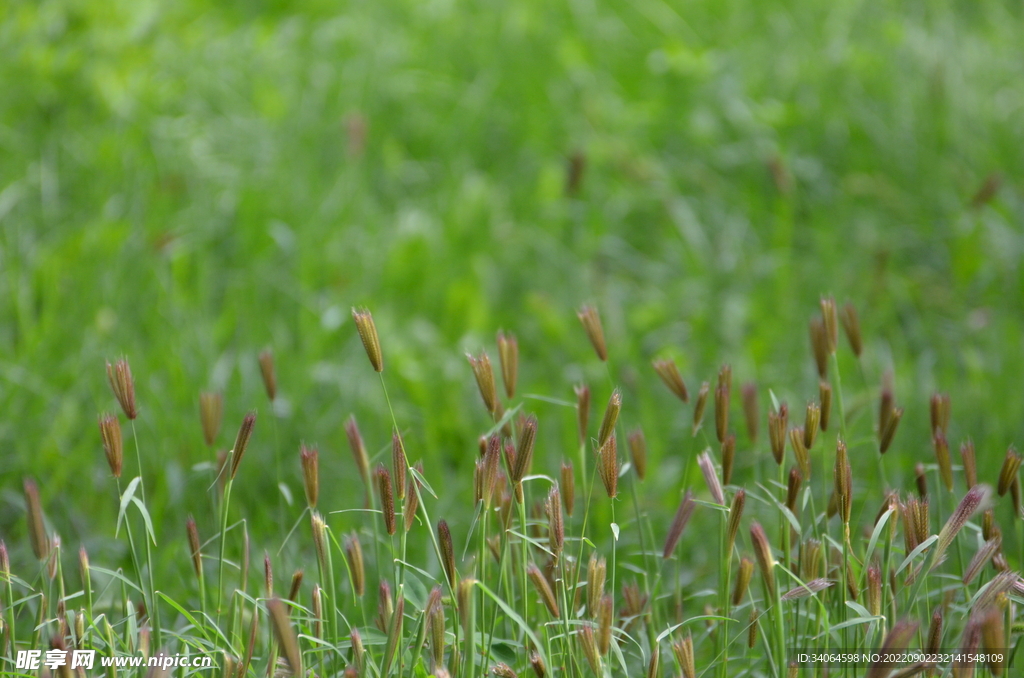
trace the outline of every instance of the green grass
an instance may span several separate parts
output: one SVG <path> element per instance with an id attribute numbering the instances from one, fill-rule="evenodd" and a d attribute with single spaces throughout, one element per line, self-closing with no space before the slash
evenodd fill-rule
<path id="1" fill-rule="evenodd" d="M 818 390 L 806 325 L 823 293 L 856 303 L 867 346 L 861 363 L 839 351 L 845 404 L 857 437 L 850 436 L 857 525 L 869 524 L 884 496 L 870 440 L 882 373 L 893 370 L 897 403 L 907 409 L 884 468 L 890 487 L 910 492 L 915 462 L 932 463 L 927 398 L 937 390 L 952 395 L 951 449 L 973 438 L 981 481 L 995 484 L 1007 445 L 1021 442 L 1024 218 L 1021 9 L 1000 3 L 598 3 L 261 3 L 15 2 L 0 6 L 0 444 L 4 451 L 0 528 L 16 573 L 36 590 L 45 584 L 29 545 L 21 480 L 36 477 L 49 530 L 61 535 L 69 591 L 81 591 L 71 555 L 81 543 L 97 566 L 136 576 L 124 534 L 114 538 L 119 505 L 99 441 L 96 417 L 115 408 L 103 363 L 126 355 L 134 370 L 141 413 L 136 423 L 157 547 L 152 550 L 155 586 L 188 611 L 200 606 L 184 534 L 185 514 L 193 512 L 205 540 L 221 530 L 213 454 L 204 444 L 198 418 L 199 392 L 223 391 L 226 422 L 215 447 L 226 450 L 246 410 L 260 411 L 255 434 L 233 487 L 231 521 L 245 519 L 252 550 L 250 593 L 256 592 L 259 555 L 271 551 L 281 589 L 294 569 L 307 571 L 301 602 L 308 606 L 315 566 L 307 519 L 283 542 L 303 510 L 299 443 L 319 445 L 322 512 L 362 507 L 363 488 L 344 441 L 343 421 L 355 413 L 374 461 L 387 461 L 393 421 L 438 496 L 423 498 L 431 517 L 450 521 L 459 552 L 470 537 L 476 440 L 490 426 L 463 353 L 493 348 L 498 328 L 516 332 L 522 354 L 518 405 L 540 419 L 533 471 L 555 476 L 562 457 L 578 458 L 574 410 L 524 393 L 573 402 L 573 384 L 590 382 L 596 419 L 615 386 L 624 390 L 619 457 L 628 431 L 642 425 L 650 447 L 649 474 L 640 503 L 652 520 L 643 546 L 657 552 L 684 487 L 708 499 L 690 457 L 705 444 L 649 366 L 652 357 L 675 355 L 692 394 L 726 362 L 735 375 L 732 427 L 739 436 L 735 480 L 752 492 L 775 477 L 764 425 L 756 447 L 743 434 L 738 387 L 756 381 L 763 414 L 771 391 L 797 415 Z M 676 552 L 687 599 L 719 581 L 718 551 L 701 538 L 720 521 L 701 506 Z M 350 306 L 370 306 L 381 334 L 394 419 L 350 322 Z M 641 559 L 628 477 L 620 479 L 617 589 Z M 601 309 L 611 357 L 607 368 L 595 359 L 574 313 L 586 301 Z M 586 533 L 611 563 L 610 507 L 595 500 Z M 275 353 L 280 396 L 272 409 L 263 392 L 256 355 L 267 346 Z M 1020 534 L 1003 499 L 998 509 L 1010 567 L 1022 570 Z M 424 525 L 408 543 L 409 563 L 440 576 Z M 376 559 L 364 513 L 329 515 L 333 535 L 363 528 L 368 562 Z M 778 512 L 756 501 L 747 507 L 780 546 Z M 699 665 L 710 666 L 713 643 L 700 623 L 692 627 Z M 579 191 L 566 196 L 568 158 L 586 158 Z M 828 500 L 820 483 L 831 461 L 814 458 L 817 511 Z M 36 611 L 30 599 L 17 607 L 21 645 Z M 972 207 L 974 197 L 990 176 L 1002 177 L 992 200 Z M 953 496 L 932 504 L 932 534 L 952 509 Z M 133 439 L 126 430 L 125 481 L 137 475 Z M 230 532 L 229 561 L 240 555 L 240 525 Z M 703 601 L 686 600 L 685 618 L 702 614 Z M 182 630 L 182 617 L 165 605 L 162 616 Z M 366 127 L 362 150 L 353 138 L 354 120 Z M 123 596 L 118 584 L 105 593 L 104 606 Z M 546 614 L 532 599 L 531 628 Z M 216 585 L 215 568 L 206 574 L 210 604 Z M 523 653 L 503 659 L 528 672 Z M 578 538 L 584 526 L 577 515 L 567 531 Z"/>

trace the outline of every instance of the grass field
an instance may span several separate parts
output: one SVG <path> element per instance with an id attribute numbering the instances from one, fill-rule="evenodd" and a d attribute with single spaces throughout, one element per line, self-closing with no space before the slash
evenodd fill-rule
<path id="1" fill-rule="evenodd" d="M 933 536 L 970 489 L 957 450 L 970 437 L 976 450 L 978 480 L 996 489 L 1008 446 L 1020 443 L 1024 393 L 1024 168 L 1023 9 L 1011 3 L 596 2 L 541 3 L 11 2 L 0 5 L 0 527 L 16 580 L 3 592 L 5 661 L 62 633 L 56 603 L 81 611 L 87 597 L 75 554 L 83 545 L 96 571 L 86 639 L 69 630 L 65 641 L 131 655 L 142 641 L 124 601 L 159 600 L 164 648 L 243 658 L 254 608 L 260 621 L 250 674 L 263 676 L 274 653 L 261 556 L 270 553 L 282 598 L 294 570 L 306 570 L 293 621 L 308 670 L 337 675 L 351 662 L 349 622 L 367 639 L 367 677 L 385 673 L 387 627 L 373 629 L 378 575 L 407 592 L 402 647 L 415 644 L 435 578 L 444 588 L 448 667 L 458 676 L 505 662 L 522 675 L 532 670 L 523 644 L 535 633 L 554 675 L 585 675 L 593 670 L 578 642 L 596 613 L 586 604 L 567 606 L 594 550 L 608 561 L 617 650 L 601 654 L 599 673 L 640 676 L 661 633 L 686 622 L 660 640 L 664 676 L 688 669 L 668 648 L 691 631 L 698 675 L 771 675 L 786 668 L 775 654 L 782 640 L 824 643 L 820 625 L 878 616 L 830 635 L 832 646 L 878 647 L 900 617 L 923 622 L 910 644 L 923 645 L 934 605 L 967 618 L 973 594 L 996 574 L 991 565 L 971 584 L 954 585 L 989 532 L 978 513 L 939 567 L 885 597 L 886 613 L 863 615 L 849 605 L 825 535 L 843 547 L 841 517 L 826 520 L 838 428 L 820 433 L 812 449 L 813 500 L 792 512 L 802 532 L 791 536 L 779 506 L 793 457 L 779 468 L 769 450 L 767 415 L 773 399 L 788 403 L 793 427 L 820 390 L 808 329 L 824 294 L 858 309 L 865 349 L 858 360 L 843 335 L 827 371 L 852 466 L 851 577 L 866 585 L 872 523 L 889 489 L 916 494 L 915 463 L 927 465 Z M 519 386 L 503 407 L 538 418 L 532 473 L 557 479 L 563 459 L 575 462 L 576 512 L 565 518 L 567 554 L 554 584 L 565 616 L 554 625 L 528 583 L 521 551 L 543 568 L 548 556 L 535 544 L 524 550 L 517 501 L 508 533 L 473 507 L 478 440 L 493 428 L 465 354 L 486 350 L 499 373 L 497 331 L 519 339 Z M 750 521 L 763 523 L 781 566 L 789 537 L 824 540 L 821 576 L 837 583 L 767 623 L 754 651 L 740 637 L 722 662 L 721 637 L 745 627 L 750 606 L 780 610 L 756 584 L 729 626 L 718 618 L 731 607 L 720 597 L 751 548 Z M 354 413 L 374 464 L 392 466 L 391 431 L 396 427 L 430 487 L 408 539 L 387 539 L 363 508 L 365 488 L 346 441 L 345 421 Z M 729 503 L 742 486 L 749 496 L 737 545 L 724 572 L 717 512 L 696 460 L 706 447 L 721 475 L 713 396 L 724 363 L 732 370 L 729 429 L 738 439 Z M 646 480 L 625 467 L 614 503 L 594 474 L 599 423 L 614 387 L 623 393 L 617 432 L 619 462 L 628 461 L 627 435 L 642 426 L 648 449 Z M 434 527 L 441 517 L 452 527 L 461 577 L 479 579 L 477 653 L 465 651 L 457 584 L 446 585 Z M 332 583 L 314 548 L 299 458 L 300 444 L 319 447 L 319 508 L 335 541 Z M 60 534 L 62 577 L 53 577 L 32 547 L 23 483 L 37 481 L 46 535 Z M 950 395 L 953 491 L 941 484 L 928 403 L 934 392 Z M 244 414 L 259 414 L 227 503 L 216 481 L 218 452 L 230 449 Z M 1021 522 L 1008 493 L 993 508 L 1007 567 L 1024 569 Z M 111 391 L 105 365 L 124 356 L 131 365 L 140 415 L 130 427 Z M 119 489 L 104 458 L 97 417 L 116 412 L 124 430 L 124 470 Z M 140 470 L 156 545 L 146 558 L 141 511 L 126 501 L 132 544 L 119 521 L 119 495 Z M 382 346 L 387 399 L 355 329 L 352 307 L 372 310 Z M 891 449 L 878 461 L 879 395 L 887 371 L 902 415 Z M 343 537 L 358 529 L 369 573 L 365 597 L 350 596 Z M 660 565 L 665 536 L 686 489 L 700 502 L 671 559 Z M 203 391 L 223 394 L 223 426 L 212 447 L 204 442 L 198 402 Z M 610 358 L 598 359 L 576 314 L 585 303 L 600 310 Z M 673 356 L 692 396 L 682 405 L 662 383 L 651 361 Z M 204 541 L 205 595 L 194 573 L 184 526 L 190 512 Z M 907 554 L 896 509 L 881 568 L 896 568 Z M 591 387 L 590 429 L 580 448 L 574 385 Z M 429 653 L 395 652 L 392 672 L 430 671 Z M 741 392 L 756 383 L 759 435 L 748 436 Z M 275 359 L 277 395 L 268 400 L 257 356 L 268 349 Z M 704 380 L 712 389 L 701 431 L 691 434 L 695 395 Z M 252 560 L 244 598 L 237 595 L 243 519 Z M 634 581 L 651 599 L 631 619 L 622 583 Z M 314 590 L 336 588 L 319 626 L 310 617 Z M 550 482 L 527 480 L 527 504 L 545 500 Z M 487 528 L 505 547 L 491 563 L 481 536 Z M 960 619 L 944 635 L 943 647 L 962 647 Z M 1013 605 L 1003 618 L 1008 645 L 1018 638 Z M 391 543 L 414 568 L 392 568 Z M 549 543 L 544 512 L 534 541 Z M 782 593 L 797 584 L 776 567 Z"/>

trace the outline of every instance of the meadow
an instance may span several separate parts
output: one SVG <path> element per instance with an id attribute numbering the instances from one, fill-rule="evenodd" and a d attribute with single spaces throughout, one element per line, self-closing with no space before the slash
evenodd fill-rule
<path id="1" fill-rule="evenodd" d="M 609 2 L 538 3 L 32 2 L 13 0 L 0 7 L 0 272 L 0 520 L 4 675 L 38 675 L 15 667 L 17 649 L 94 648 L 106 656 L 179 651 L 216 657 L 216 675 L 267 675 L 271 670 L 363 675 L 531 675 L 540 657 L 548 675 L 644 675 L 658 656 L 656 675 L 784 675 L 791 649 L 929 647 L 936 609 L 943 615 L 937 648 L 1016 648 L 1022 599 L 1010 574 L 1024 569 L 1016 452 L 1024 409 L 1022 169 L 1021 7 L 1007 3 Z M 360 308 L 371 311 L 384 361 L 378 376 L 356 326 Z M 113 388 L 121 360 L 130 367 L 136 412 L 122 406 Z M 388 531 L 378 463 L 390 477 L 397 524 Z M 357 422 L 367 457 L 365 474 L 352 450 L 351 421 Z M 882 676 L 903 666 L 833 668 L 848 675 Z M 121 478 L 107 461 L 115 427 L 121 434 Z M 517 342 L 516 388 L 509 388 L 510 350 L 498 334 Z M 356 543 L 365 561 L 361 595 L 353 574 Z M 846 338 L 853 308 L 860 342 Z M 254 411 L 251 438 L 236 434 Z M 936 674 L 966 675 L 943 661 Z M 734 603 L 737 578 L 751 583 Z"/>

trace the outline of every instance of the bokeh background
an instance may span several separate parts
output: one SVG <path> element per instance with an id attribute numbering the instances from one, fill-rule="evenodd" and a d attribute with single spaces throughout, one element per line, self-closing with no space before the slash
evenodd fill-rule
<path id="1" fill-rule="evenodd" d="M 259 549 L 280 543 L 280 482 L 296 497 L 281 533 L 300 512 L 299 441 L 320 445 L 324 509 L 358 505 L 362 495 L 341 425 L 354 412 L 373 453 L 386 450 L 392 420 L 351 322 L 351 306 L 369 306 L 380 330 L 391 397 L 412 458 L 421 458 L 441 493 L 434 515 L 468 513 L 477 436 L 488 426 L 464 352 L 494 349 L 497 329 L 515 332 L 521 349 L 520 393 L 571 401 L 574 383 L 592 383 L 596 418 L 614 383 L 624 388 L 626 426 L 643 425 L 651 448 L 650 506 L 670 516 L 682 485 L 691 411 L 674 400 L 649 366 L 653 357 L 675 355 L 692 391 L 730 362 L 736 383 L 756 382 L 765 412 L 771 391 L 798 409 L 818 392 L 806 325 L 823 293 L 857 305 L 867 347 L 860 366 L 842 344 L 845 398 L 862 435 L 852 451 L 855 474 L 872 507 L 883 499 L 870 434 L 881 375 L 891 369 L 905 417 L 886 463 L 891 486 L 910 490 L 914 462 L 931 462 L 927 398 L 938 389 L 952 397 L 951 444 L 974 438 L 982 477 L 993 482 L 1007 444 L 1024 442 L 1024 154 L 1024 7 L 1014 2 L 648 0 L 308 2 L 6 0 L 0 8 L 0 527 L 17 563 L 28 563 L 21 478 L 38 478 L 48 518 L 67 544 L 86 543 L 97 560 L 124 552 L 112 536 L 117 503 L 96 427 L 97 413 L 117 408 L 104 373 L 104 361 L 127 356 L 136 376 L 141 415 L 138 429 L 158 538 L 182 544 L 184 512 L 193 510 L 207 533 L 213 529 L 211 451 L 204 446 L 197 412 L 200 390 L 223 391 L 226 422 L 217 446 L 229 448 L 244 411 L 256 407 L 261 418 L 234 491 Z M 561 456 L 575 453 L 574 411 L 557 403 L 524 397 L 523 408 L 541 417 L 536 471 L 553 472 Z M 612 356 L 607 369 L 595 358 L 574 312 L 587 301 L 601 310 Z M 281 398 L 270 408 L 255 357 L 267 347 L 275 355 Z M 741 468 L 767 452 L 763 426 L 758 444 L 741 437 Z M 181 548 L 156 552 L 165 567 L 189 571 Z"/>

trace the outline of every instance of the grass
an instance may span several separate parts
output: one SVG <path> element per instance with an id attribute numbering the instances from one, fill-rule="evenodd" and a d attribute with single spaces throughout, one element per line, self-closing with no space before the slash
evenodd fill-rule
<path id="1" fill-rule="evenodd" d="M 863 597 L 865 530 L 890 488 L 912 492 L 917 462 L 927 464 L 932 536 L 967 490 L 959 467 L 950 493 L 935 463 L 927 399 L 937 391 L 951 394 L 950 457 L 969 436 L 977 449 L 977 478 L 995 486 L 1022 408 L 1021 221 L 1020 11 L 997 4 L 860 4 L 847 0 L 829 4 L 518 3 L 513 7 L 455 4 L 130 3 L 10 2 L 0 12 L 0 316 L 0 443 L 5 447 L 0 526 L 16 575 L 4 604 L 24 648 L 53 629 L 58 597 L 80 610 L 91 597 L 92 641 L 133 649 L 142 638 L 126 603 L 153 599 L 172 633 L 240 651 L 258 607 L 257 668 L 272 655 L 256 564 L 265 550 L 274 562 L 280 598 L 292 572 L 305 569 L 299 601 L 309 611 L 317 563 L 303 510 L 300 444 L 320 447 L 320 509 L 333 545 L 360 528 L 374 594 L 376 565 L 391 559 L 346 444 L 343 422 L 354 412 L 374 463 L 388 460 L 389 434 L 397 427 L 430 486 L 406 544 L 408 586 L 406 635 L 413 634 L 438 566 L 432 535 L 440 517 L 450 524 L 463 576 L 483 577 L 471 564 L 488 558 L 479 530 L 501 536 L 505 524 L 470 509 L 478 437 L 494 425 L 463 354 L 493 348 L 496 330 L 515 331 L 522 355 L 517 396 L 502 407 L 539 418 L 533 473 L 556 478 L 563 458 L 575 462 L 578 513 L 566 519 L 566 552 L 584 564 L 592 547 L 608 558 L 616 612 L 629 605 L 621 584 L 647 581 L 660 623 L 634 622 L 623 656 L 632 672 L 674 618 L 694 619 L 723 598 L 721 556 L 702 536 L 721 527 L 694 463 L 707 446 L 722 464 L 714 426 L 690 435 L 691 410 L 660 385 L 650 360 L 674 355 L 692 395 L 726 362 L 736 375 L 730 430 L 738 437 L 732 484 L 749 492 L 738 551 L 748 555 L 749 520 L 764 524 L 779 559 L 788 521 L 766 431 L 752 444 L 741 425 L 739 392 L 753 381 L 762 418 L 773 398 L 790 404 L 790 427 L 819 390 L 806 327 L 822 293 L 855 302 L 866 344 L 860 361 L 841 348 L 831 370 L 834 392 L 832 433 L 845 422 L 854 490 L 851 544 L 815 518 L 828 506 L 835 440 L 822 435 L 812 448 L 808 504 L 798 502 L 799 544 L 817 538 L 829 563 L 834 541 L 849 548 Z M 579 446 L 572 387 L 586 381 L 600 407 L 620 387 L 624 403 L 617 434 L 622 461 L 628 431 L 642 426 L 650 454 L 644 483 L 624 474 L 613 516 L 589 444 Z M 500 599 L 537 633 L 548 661 L 568 650 L 523 578 L 523 543 L 511 533 L 512 546 L 475 592 L 477 626 L 505 642 L 523 637 Z M 95 416 L 115 408 L 102 367 L 123 355 L 134 369 L 140 412 L 127 436 L 122 489 L 141 474 L 156 547 L 134 502 L 116 539 L 120 502 L 102 454 Z M 36 477 L 46 534 L 61 534 L 63 595 L 31 549 L 21 481 Z M 920 622 L 944 584 L 962 608 L 967 591 L 952 584 L 977 550 L 976 517 L 935 575 L 917 579 Z M 370 371 L 348 309 L 362 303 L 373 309 L 383 341 L 390 402 Z M 259 424 L 226 503 L 214 479 L 238 422 L 255 407 Z M 838 585 L 795 603 L 783 630 L 851 618 L 853 608 L 835 609 Z M 888 370 L 903 417 L 881 465 L 874 446 L 879 387 Z M 669 522 L 685 489 L 695 489 L 700 504 L 670 564 L 656 564 Z M 610 359 L 597 361 L 573 313 L 586 302 L 601 310 Z M 690 623 L 698 670 L 714 669 L 720 619 Z M 208 447 L 198 417 L 200 391 L 223 393 L 224 429 Z M 1004 496 L 995 510 L 1009 567 L 1021 570 L 1022 540 Z M 191 512 L 204 542 L 207 595 L 199 597 L 183 523 Z M 732 613 L 729 672 L 744 670 L 745 610 Z M 513 509 L 511 530 L 543 543 L 545 517 Z M 579 635 L 571 589 L 557 588 L 561 633 Z M 264 392 L 258 355 L 271 349 L 279 385 L 272 405 Z M 472 646 L 450 607 L 458 591 L 444 592 L 449 640 Z M 211 623 L 192 614 L 221 595 L 237 604 Z M 894 569 L 907 554 L 897 540 L 878 537 L 875 547 Z M 354 617 L 376 667 L 384 647 L 360 614 Z M 87 587 L 70 556 L 82 544 L 94 567 Z M 531 502 L 546 497 L 550 482 L 536 477 L 523 483 Z M 331 644 L 345 646 L 344 624 L 324 621 Z M 660 640 L 665 668 L 683 627 Z M 242 578 L 241 544 L 247 534 L 254 564 Z M 900 599 L 883 624 L 891 630 L 910 600 Z M 291 619 L 313 636 L 307 612 L 291 609 Z M 497 656 L 522 674 L 529 656 Z M 335 591 L 348 589 L 334 550 Z M 838 629 L 858 643 L 866 623 Z M 545 554 L 528 545 L 526 553 L 543 569 Z M 770 647 L 775 625 L 760 625 Z M 616 656 L 601 666 L 621 673 Z"/>

